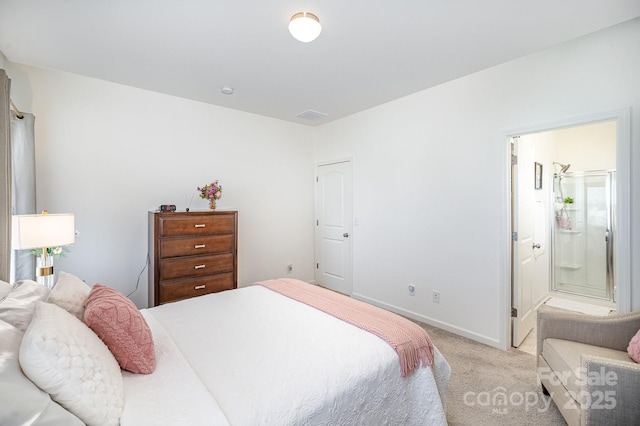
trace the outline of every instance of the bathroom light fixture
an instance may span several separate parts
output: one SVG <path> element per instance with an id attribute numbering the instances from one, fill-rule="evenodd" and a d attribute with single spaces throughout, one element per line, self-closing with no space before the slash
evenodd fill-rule
<path id="1" fill-rule="evenodd" d="M 322 27 L 317 16 L 308 12 L 298 12 L 291 16 L 289 27 L 289 31 L 294 38 L 302 42 L 310 42 L 316 39 L 322 31 Z"/>

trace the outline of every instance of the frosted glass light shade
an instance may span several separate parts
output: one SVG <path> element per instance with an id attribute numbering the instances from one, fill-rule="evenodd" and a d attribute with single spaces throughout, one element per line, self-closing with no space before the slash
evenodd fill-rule
<path id="1" fill-rule="evenodd" d="M 289 31 L 294 38 L 302 42 L 310 42 L 316 39 L 322 31 L 322 27 L 317 16 L 308 12 L 300 12 L 292 15 L 289 25 Z"/>
<path id="2" fill-rule="evenodd" d="M 63 246 L 75 243 L 74 214 L 34 214 L 32 215 L 18 215 L 12 216 L 12 245 L 14 249 L 26 249 L 45 248 Z"/>

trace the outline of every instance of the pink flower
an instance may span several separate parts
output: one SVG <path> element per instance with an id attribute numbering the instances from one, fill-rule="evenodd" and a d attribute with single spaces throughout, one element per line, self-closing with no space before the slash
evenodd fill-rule
<path id="1" fill-rule="evenodd" d="M 213 182 L 202 187 L 197 187 L 197 189 L 200 193 L 200 197 L 204 199 L 213 200 L 217 200 L 221 198 L 222 194 L 222 187 L 217 180 Z"/>

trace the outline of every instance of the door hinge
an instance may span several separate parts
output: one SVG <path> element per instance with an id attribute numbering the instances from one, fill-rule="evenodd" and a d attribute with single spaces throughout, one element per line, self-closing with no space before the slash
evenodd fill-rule
<path id="1" fill-rule="evenodd" d="M 512 155 L 511 158 L 511 165 L 513 166 L 517 165 L 518 161 L 518 159 L 517 155 Z"/>
<path id="2" fill-rule="evenodd" d="M 319 182 L 319 178 L 317 176 L 316 178 L 316 182 Z"/>
<path id="3" fill-rule="evenodd" d="M 319 226 L 319 220 L 316 220 L 316 225 Z"/>
<path id="4" fill-rule="evenodd" d="M 511 317 L 513 318 L 517 318 L 517 308 L 511 308 Z"/>
<path id="5" fill-rule="evenodd" d="M 316 266 L 317 269 L 319 269 L 319 263 L 317 263 Z"/>
<path id="6" fill-rule="evenodd" d="M 518 241 L 518 232 L 512 232 L 512 241 Z"/>

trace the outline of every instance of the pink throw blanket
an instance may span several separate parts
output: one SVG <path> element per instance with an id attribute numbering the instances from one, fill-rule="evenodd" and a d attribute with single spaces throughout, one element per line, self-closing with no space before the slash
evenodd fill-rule
<path id="1" fill-rule="evenodd" d="M 292 279 L 276 279 L 255 283 L 290 298 L 308 305 L 373 334 L 387 342 L 398 353 L 402 375 L 406 377 L 419 367 L 422 361 L 422 366 L 431 366 L 433 362 L 433 345 L 426 331 L 416 324 L 396 314 L 366 303 L 303 281 Z"/>

